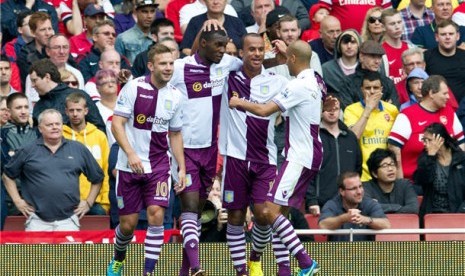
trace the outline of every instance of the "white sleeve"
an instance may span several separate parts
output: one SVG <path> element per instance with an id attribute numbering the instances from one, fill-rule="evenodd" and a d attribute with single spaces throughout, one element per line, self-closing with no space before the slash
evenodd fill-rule
<path id="1" fill-rule="evenodd" d="M 404 145 L 407 140 L 409 140 L 412 133 L 412 129 L 411 126 L 410 121 L 404 113 L 399 113 L 396 118 L 390 132 L 388 139 L 402 146 Z"/>

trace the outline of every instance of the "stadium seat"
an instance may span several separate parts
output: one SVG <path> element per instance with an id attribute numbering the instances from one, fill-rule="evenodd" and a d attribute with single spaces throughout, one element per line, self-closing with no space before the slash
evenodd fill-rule
<path id="1" fill-rule="evenodd" d="M 443 214 L 426 214 L 424 217 L 424 229 L 445 228 L 465 228 L 465 214 L 461 213 L 450 213 L 446 214 L 442 213 Z M 458 240 L 465 241 L 465 234 L 425 234 L 425 241 L 445 241 Z"/>
<path id="2" fill-rule="evenodd" d="M 21 215 L 22 216 L 7 216 L 5 222 L 4 229 L 2 230 L 7 231 L 22 231 L 25 229 L 25 225 L 26 217 Z"/>
<path id="3" fill-rule="evenodd" d="M 417 214 L 385 214 L 389 220 L 391 224 L 391 229 L 419 229 L 419 218 Z M 376 241 L 420 241 L 420 234 L 388 234 L 380 235 L 376 235 Z"/>
<path id="4" fill-rule="evenodd" d="M 423 196 L 417 196 L 418 206 L 421 206 L 423 200 Z"/>
<path id="5" fill-rule="evenodd" d="M 110 229 L 110 216 L 106 215 L 88 215 L 90 216 L 85 216 L 80 220 L 80 224 L 81 224 L 80 230 L 106 230 Z"/>
<path id="6" fill-rule="evenodd" d="M 311 214 L 305 214 L 305 219 L 306 219 L 310 229 L 320 229 L 318 225 L 318 222 L 319 216 L 315 216 Z M 314 240 L 317 242 L 326 242 L 327 240 L 327 235 L 314 235 Z"/>

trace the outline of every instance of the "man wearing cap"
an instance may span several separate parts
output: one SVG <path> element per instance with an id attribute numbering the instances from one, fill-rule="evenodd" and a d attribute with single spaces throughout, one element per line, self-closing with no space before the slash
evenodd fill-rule
<path id="1" fill-rule="evenodd" d="M 155 0 L 135 0 L 135 14 L 137 18 L 137 23 L 133 27 L 119 35 L 116 39 L 115 44 L 115 49 L 122 55 L 127 57 L 132 64 L 137 54 L 145 50 L 154 43 L 150 35 L 150 26 L 155 18 L 156 8 L 159 5 L 155 3 Z"/>
<path id="2" fill-rule="evenodd" d="M 367 181 L 371 179 L 366 162 L 373 151 L 378 148 L 387 149 L 387 138 L 390 132 L 391 128 L 398 113 L 398 109 L 393 105 L 387 102 L 381 100 L 383 95 L 383 87 L 380 74 L 375 71 L 369 71 L 363 75 L 361 84 L 359 90 L 362 95 L 358 101 L 348 106 L 344 112 L 344 122 L 355 134 L 359 140 L 361 150 L 363 159 L 362 166 L 362 181 Z"/>
<path id="3" fill-rule="evenodd" d="M 334 49 L 335 43 L 337 38 L 341 32 L 341 26 L 340 22 L 336 17 L 329 15 L 322 20 L 320 24 L 320 38 L 311 41 L 310 46 L 312 47 L 312 51 L 316 52 L 318 55 L 322 64 L 323 64 L 334 59 Z"/>
<path id="4" fill-rule="evenodd" d="M 93 45 L 93 41 L 92 39 L 94 26 L 99 22 L 105 20 L 106 14 L 102 6 L 94 4 L 89 4 L 84 11 L 84 20 L 85 30 L 81 33 L 77 35 L 71 37 L 69 41 L 70 43 L 70 53 L 76 60 L 78 62 L 88 53 L 89 53 Z"/>
<path id="5" fill-rule="evenodd" d="M 385 53 L 385 51 L 379 43 L 369 39 L 361 44 L 359 56 L 359 64 L 356 68 L 355 73 L 349 76 L 345 79 L 339 96 L 343 107 L 344 108 L 353 103 L 359 102 L 364 97 L 360 89 L 364 75 L 370 72 L 374 72 L 379 71 L 382 63 L 382 57 Z M 382 93 L 381 100 L 391 103 L 398 107 L 400 106 L 394 84 L 392 80 L 383 74 L 381 74 L 380 77 L 382 88 Z"/>
<path id="6" fill-rule="evenodd" d="M 334 50 L 334 59 L 322 65 L 324 80 L 327 86 L 329 93 L 333 93 L 337 95 L 341 95 L 343 88 L 343 81 L 350 75 L 354 73 L 359 62 L 358 55 L 361 42 L 361 38 L 357 31 L 353 29 L 349 29 L 342 32 L 336 39 Z"/>

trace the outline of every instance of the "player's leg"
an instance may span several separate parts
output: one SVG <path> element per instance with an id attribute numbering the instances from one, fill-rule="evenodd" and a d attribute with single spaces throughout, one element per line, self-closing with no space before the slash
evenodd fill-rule
<path id="1" fill-rule="evenodd" d="M 201 178 L 200 174 L 201 166 L 200 161 L 203 158 L 202 153 L 203 149 L 185 149 L 186 177 L 186 188 L 180 193 L 181 207 L 180 223 L 182 238 L 183 236 L 183 257 L 179 276 L 188 276 L 190 268 L 191 270 L 196 272 L 201 270 L 200 266 L 199 255 L 199 211 L 200 202 L 199 199 L 199 193 L 201 185 Z"/>
<path id="2" fill-rule="evenodd" d="M 236 274 L 237 275 L 247 275 L 246 260 L 246 242 L 244 228 L 244 224 L 246 215 L 246 211 L 250 201 L 249 190 L 248 162 L 230 157 L 225 157 L 223 161 L 223 207 L 228 209 L 228 219 L 226 235 L 231 257 Z"/>
<path id="3" fill-rule="evenodd" d="M 120 222 L 115 229 L 115 233 L 114 256 L 107 270 L 107 276 L 116 276 L 121 275 L 121 273 L 126 256 L 127 248 L 133 237 L 134 230 L 138 221 L 138 214 L 143 207 L 142 196 L 140 186 L 141 176 L 131 173 L 120 171 L 118 171 L 116 183 L 116 195 Z"/>
<path id="4" fill-rule="evenodd" d="M 147 216 L 148 224 L 146 237 L 144 245 L 145 252 L 144 259 L 144 275 L 152 275 L 159 258 L 164 239 L 164 229 L 163 222 L 165 210 L 169 205 L 169 199 L 171 187 L 171 181 L 168 170 L 165 172 L 161 172 L 146 174 L 147 178 L 146 183 L 143 187 L 144 201 L 147 208 Z"/>
<path id="5" fill-rule="evenodd" d="M 268 221 L 271 223 L 273 230 L 292 255 L 297 258 L 301 271 L 310 270 L 317 271 L 317 263 L 312 260 L 306 251 L 296 234 L 293 227 L 290 222 L 282 213 L 282 206 L 291 206 L 297 208 L 302 204 L 303 198 L 308 181 L 316 174 L 316 171 L 309 170 L 298 164 L 291 162 L 285 161 L 280 170 L 275 184 L 271 190 L 269 199 L 266 203 L 269 210 Z M 301 274 L 302 272 L 298 275 L 314 275 L 312 274 Z"/>
<path id="6" fill-rule="evenodd" d="M 252 229 L 252 249 L 250 254 L 248 266 L 250 275 L 253 276 L 263 276 L 263 273 L 260 260 L 263 253 L 267 245 L 271 239 L 271 228 L 267 220 L 267 215 L 268 211 L 265 204 L 267 197 L 267 193 L 271 187 L 275 180 L 276 174 L 276 165 L 262 164 L 251 162 L 250 167 L 252 180 L 251 189 L 251 200 L 253 204 L 254 223 Z"/>

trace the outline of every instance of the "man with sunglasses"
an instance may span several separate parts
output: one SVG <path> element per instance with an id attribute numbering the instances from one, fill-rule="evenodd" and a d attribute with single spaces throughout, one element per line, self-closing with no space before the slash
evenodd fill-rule
<path id="1" fill-rule="evenodd" d="M 391 0 L 384 0 L 362 1 L 338 0 L 319 0 L 320 3 L 324 3 L 330 6 L 331 10 L 330 14 L 338 19 L 341 23 L 342 31 L 350 28 L 355 29 L 359 32 L 361 32 L 362 26 L 366 15 L 369 9 L 376 7 L 381 7 L 384 9 L 391 7 Z"/>
<path id="2" fill-rule="evenodd" d="M 90 52 L 79 63 L 79 67 L 86 82 L 90 79 L 96 74 L 99 69 L 99 63 L 102 52 L 109 48 L 114 48 L 115 44 L 116 33 L 114 23 L 110 20 L 105 20 L 97 23 L 93 30 L 93 37 L 94 44 Z M 121 56 L 121 68 L 129 70 L 130 69 L 129 62 L 125 56 Z"/>
<path id="3" fill-rule="evenodd" d="M 320 228 L 333 230 L 340 229 L 371 229 L 378 230 L 390 228 L 390 223 L 383 211 L 380 205 L 377 201 L 365 196 L 364 192 L 364 188 L 358 173 L 354 172 L 345 172 L 340 175 L 338 181 L 338 186 L 339 194 L 325 204 L 320 215 L 319 224 Z M 353 241 L 373 241 L 375 237 L 374 235 L 353 235 Z M 349 235 L 329 235 L 327 240 L 334 241 L 349 241 Z"/>

